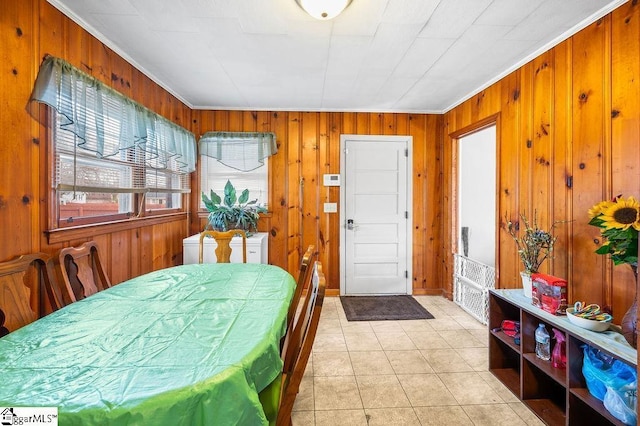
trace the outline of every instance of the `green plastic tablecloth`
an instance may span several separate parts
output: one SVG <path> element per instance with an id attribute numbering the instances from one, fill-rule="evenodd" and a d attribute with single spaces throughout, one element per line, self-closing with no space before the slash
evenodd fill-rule
<path id="1" fill-rule="evenodd" d="M 295 284 L 293 277 L 279 267 L 259 264 L 206 264 L 180 266 L 157 271 L 128 281 L 64 308 L 0 339 L 0 406 L 58 406 L 60 425 L 125 425 L 129 424 L 162 425 L 242 425 L 269 424 L 258 394 L 273 383 L 278 384 L 282 366 L 279 351 L 280 340 L 285 331 L 287 310 Z"/>

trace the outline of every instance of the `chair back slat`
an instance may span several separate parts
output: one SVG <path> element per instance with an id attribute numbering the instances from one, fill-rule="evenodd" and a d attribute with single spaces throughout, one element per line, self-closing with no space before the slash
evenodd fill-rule
<path id="1" fill-rule="evenodd" d="M 317 330 L 325 294 L 326 283 L 320 262 L 316 261 L 313 268 L 311 283 L 303 304 L 300 314 L 294 321 L 294 326 L 285 340 L 284 351 L 284 362 L 280 403 L 277 417 L 276 426 L 289 426 L 291 422 L 291 414 L 293 407 L 312 348 Z"/>
<path id="2" fill-rule="evenodd" d="M 58 258 L 61 276 L 63 284 L 63 296 L 65 304 L 69 304 L 111 287 L 110 281 L 101 263 L 97 245 L 94 241 L 89 241 L 77 247 L 67 247 L 60 250 Z"/>
<path id="3" fill-rule="evenodd" d="M 0 337 L 28 324 L 45 315 L 47 309 L 46 304 L 48 299 L 49 308 L 53 311 L 59 309 L 62 305 L 60 292 L 56 285 L 50 257 L 42 252 L 20 256 L 10 261 L 0 263 Z"/>
<path id="4" fill-rule="evenodd" d="M 217 246 L 215 250 L 216 258 L 216 263 L 230 263 L 232 250 L 230 245 L 233 237 L 237 235 L 242 237 L 243 264 L 247 262 L 247 252 L 246 232 L 239 229 L 234 229 L 229 231 L 205 231 L 201 232 L 199 242 L 199 263 L 202 265 L 204 256 L 204 237 L 212 237 L 216 242 Z"/>
<path id="5" fill-rule="evenodd" d="M 311 267 L 317 256 L 314 245 L 309 245 L 308 248 L 302 258 L 300 268 L 294 293 L 288 312 L 287 319 L 287 324 L 291 326 L 294 316 L 297 311 L 301 295 L 303 291 L 308 285 L 311 275 Z"/>

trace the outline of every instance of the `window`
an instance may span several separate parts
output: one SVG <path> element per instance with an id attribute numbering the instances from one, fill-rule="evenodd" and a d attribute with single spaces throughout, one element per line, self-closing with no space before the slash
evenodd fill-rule
<path id="1" fill-rule="evenodd" d="M 249 189 L 249 196 L 250 200 L 257 199 L 259 205 L 268 207 L 268 168 L 266 158 L 277 152 L 275 133 L 241 132 L 206 132 L 199 141 L 199 147 L 201 171 L 200 180 L 202 192 L 208 193 L 212 190 L 222 197 L 227 180 L 231 181 L 237 192 Z M 200 205 L 201 210 L 205 207 L 201 200 Z"/>
<path id="2" fill-rule="evenodd" d="M 42 65 L 30 100 L 50 105 L 50 122 L 52 129 L 53 174 L 51 180 L 56 209 L 52 214 L 51 227 L 60 227 L 140 216 L 148 213 L 182 208 L 183 193 L 189 193 L 189 173 L 195 169 L 195 139 L 191 133 L 140 105 L 58 58 L 47 57 Z"/>
<path id="3" fill-rule="evenodd" d="M 200 159 L 201 175 L 200 173 L 201 190 L 207 194 L 212 190 L 222 197 L 227 180 L 230 180 L 238 192 L 248 189 L 250 200 L 257 199 L 258 204 L 267 207 L 268 201 L 268 166 L 266 162 L 261 166 L 256 169 L 246 172 L 240 171 L 222 164 L 218 160 L 201 154 Z M 200 196 L 200 208 L 205 209 L 204 204 Z"/>

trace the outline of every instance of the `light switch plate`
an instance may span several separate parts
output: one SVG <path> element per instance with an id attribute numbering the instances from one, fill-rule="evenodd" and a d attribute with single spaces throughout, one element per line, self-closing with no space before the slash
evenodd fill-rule
<path id="1" fill-rule="evenodd" d="M 337 211 L 337 203 L 324 203 L 324 212 L 327 213 L 336 213 Z"/>

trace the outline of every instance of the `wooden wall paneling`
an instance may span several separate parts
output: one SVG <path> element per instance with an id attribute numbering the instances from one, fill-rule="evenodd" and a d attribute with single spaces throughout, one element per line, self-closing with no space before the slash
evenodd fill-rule
<path id="1" fill-rule="evenodd" d="M 425 246 L 426 260 L 424 272 L 426 276 L 426 288 L 430 289 L 430 293 L 435 294 L 444 286 L 450 285 L 452 290 L 452 281 L 444 280 L 440 266 L 443 258 L 438 246 L 438 242 L 442 241 L 444 233 L 441 225 L 443 216 L 448 215 L 444 210 L 444 204 L 437 201 L 443 199 L 444 191 L 443 179 L 444 173 L 442 160 L 443 156 L 442 150 L 444 141 L 443 120 L 442 115 L 428 115 L 427 120 L 427 135 L 431 135 L 427 139 L 427 147 L 431 147 L 430 151 L 433 155 L 427 155 L 427 160 L 432 159 L 432 162 L 427 161 L 426 176 L 426 187 L 427 207 Z M 428 130 L 435 129 L 434 133 Z"/>
<path id="2" fill-rule="evenodd" d="M 330 272 L 325 274 L 329 288 L 339 289 L 340 279 L 340 250 L 342 226 L 339 213 L 340 209 L 340 187 L 328 187 L 328 202 L 336 203 L 338 207 L 337 213 L 330 213 L 326 215 L 328 226 L 327 242 L 330 248 L 327 252 L 325 258 L 330 266 Z M 338 113 L 329 113 L 329 130 L 327 145 L 329 151 L 327 155 L 327 173 L 334 174 L 340 174 L 340 136 L 342 133 L 342 114 Z"/>
<path id="3" fill-rule="evenodd" d="M 365 135 L 372 134 L 376 134 L 371 132 L 370 119 L 371 113 L 356 113 L 356 121 L 355 134 Z"/>
<path id="4" fill-rule="evenodd" d="M 554 189 L 552 179 L 552 152 L 552 141 L 551 134 L 553 124 L 552 120 L 553 110 L 553 56 L 551 52 L 547 52 L 532 60 L 533 79 L 532 106 L 532 122 L 531 135 L 532 145 L 531 152 L 532 156 L 531 171 L 531 199 L 533 210 L 537 212 L 538 223 L 542 229 L 549 230 L 553 223 L 552 202 Z M 545 261 L 541 268 L 541 272 L 551 273 L 552 261 Z"/>
<path id="5" fill-rule="evenodd" d="M 599 236 L 598 229 L 588 225 L 587 211 L 594 203 L 610 197 L 610 189 L 606 187 L 607 178 L 607 170 L 603 156 L 606 152 L 605 127 L 603 86 L 604 74 L 610 72 L 607 66 L 609 62 L 604 58 L 605 30 L 604 20 L 600 20 L 573 36 L 572 63 L 573 101 L 573 126 L 572 133 L 574 137 L 573 167 L 573 184 L 572 199 L 574 219 L 572 256 L 580 262 L 574 263 L 572 286 L 576 300 L 585 300 L 605 306 L 611 303 L 604 298 L 610 291 L 611 280 L 605 264 L 605 257 L 594 254 Z M 598 281 L 603 285 L 591 285 Z"/>
<path id="6" fill-rule="evenodd" d="M 533 63 L 529 62 L 521 68 L 520 76 L 521 80 L 520 93 L 520 98 L 521 108 L 519 118 L 519 133 L 517 141 L 517 155 L 518 161 L 514 163 L 518 170 L 518 216 L 525 214 L 529 222 L 533 221 L 534 214 L 539 214 L 537 206 L 534 209 L 532 196 L 533 188 L 533 133 L 532 129 L 533 111 L 533 78 L 534 72 L 533 67 Z M 522 234 L 525 227 L 522 219 L 518 217 L 518 223 Z"/>
<path id="7" fill-rule="evenodd" d="M 288 155 L 287 132 L 287 113 L 273 112 L 271 119 L 271 129 L 276 135 L 276 141 L 278 148 L 278 153 L 269 158 L 269 192 L 270 196 L 269 209 L 271 216 L 270 225 L 268 230 L 269 234 L 269 264 L 275 264 L 286 269 L 287 250 L 288 208 L 289 204 L 287 191 L 288 187 L 288 175 L 289 169 L 287 166 Z"/>
<path id="8" fill-rule="evenodd" d="M 553 88 L 550 95 L 554 101 L 551 132 L 552 138 L 552 187 L 553 197 L 551 202 L 552 222 L 565 221 L 572 216 L 570 199 L 571 191 L 567 183 L 571 177 L 572 128 L 570 124 L 572 115 L 571 48 L 571 41 L 567 40 L 556 47 L 553 52 Z M 572 221 L 558 225 L 554 233 L 558 238 L 554 246 L 553 257 L 550 261 L 554 275 L 567 279 L 568 283 L 572 282 L 571 269 L 570 265 L 572 261 L 570 253 L 572 231 Z M 572 296 L 572 284 L 568 286 L 569 291 L 568 300 L 575 300 Z"/>
<path id="9" fill-rule="evenodd" d="M 126 230 L 111 234 L 110 256 L 111 272 L 109 276 L 112 284 L 116 284 L 125 281 L 132 276 L 131 265 L 135 260 L 133 258 L 131 248 L 132 245 L 131 230 Z M 101 261 L 106 262 L 106 259 Z M 103 256 L 101 253 L 101 259 Z"/>
<path id="10" fill-rule="evenodd" d="M 447 116 L 447 121 L 444 130 L 446 134 L 442 148 L 442 156 L 443 162 L 446 166 L 442 179 L 442 185 L 444 189 L 442 200 L 443 211 L 446 213 L 442 216 L 441 224 L 443 231 L 442 238 L 439 245 L 442 256 L 442 261 L 440 267 L 444 282 L 442 286 L 444 296 L 450 299 L 453 297 L 453 293 L 444 289 L 453 289 L 452 283 L 454 260 L 453 255 L 456 249 L 456 224 L 453 212 L 458 208 L 456 207 L 457 185 L 455 182 L 457 178 L 454 172 L 454 167 L 457 167 L 458 161 L 457 156 L 456 141 L 450 136 L 451 132 L 457 126 L 457 117 L 455 113 Z"/>
<path id="11" fill-rule="evenodd" d="M 323 264 L 323 270 L 328 278 L 331 276 L 333 267 L 327 260 L 328 255 L 333 249 L 330 233 L 329 213 L 324 213 L 324 203 L 329 202 L 329 187 L 323 186 L 323 174 L 329 173 L 329 163 L 328 158 L 330 154 L 329 127 L 329 114 L 325 112 L 316 113 L 318 130 L 317 141 L 317 173 L 314 186 L 318 188 L 317 195 L 316 209 L 317 227 L 316 240 L 318 243 L 316 247 L 320 248 L 318 260 Z M 327 280 L 327 285 L 330 286 L 337 281 Z M 324 265 L 328 266 L 327 272 L 324 271 Z"/>
<path id="12" fill-rule="evenodd" d="M 612 13 L 611 50 L 611 138 L 612 142 L 611 161 L 613 195 L 622 194 L 625 198 L 629 196 L 640 197 L 640 54 L 630 55 L 629 52 L 640 52 L 640 5 L 636 2 L 629 2 Z M 621 319 L 632 300 L 636 297 L 634 277 L 630 267 L 623 265 L 613 267 L 612 294 L 612 306 L 617 319 Z"/>
<path id="13" fill-rule="evenodd" d="M 154 226 L 145 226 L 138 229 L 136 233 L 138 240 L 137 244 L 138 248 L 136 255 L 139 259 L 140 267 L 139 273 L 144 274 L 154 270 L 154 265 L 153 236 Z"/>
<path id="14" fill-rule="evenodd" d="M 302 235 L 302 209 L 301 205 L 302 201 L 301 144 L 301 127 L 302 113 L 293 112 L 288 114 L 287 144 L 288 166 L 288 174 L 287 178 L 288 186 L 288 215 L 287 222 L 288 226 L 287 231 L 288 238 L 287 243 L 287 271 L 296 271 L 299 267 L 301 253 Z"/>
<path id="15" fill-rule="evenodd" d="M 427 273 L 429 264 L 433 265 L 434 258 L 428 254 L 425 243 L 427 235 L 427 215 L 432 203 L 429 192 L 434 189 L 433 182 L 428 181 L 427 176 L 428 149 L 426 115 L 421 115 L 409 116 L 409 128 L 408 133 L 413 137 L 412 158 L 413 166 L 412 175 L 413 187 L 412 201 L 413 203 L 412 212 L 413 224 L 412 228 L 413 240 L 412 283 L 415 293 L 425 293 L 427 286 Z"/>
<path id="16" fill-rule="evenodd" d="M 302 197 L 301 204 L 302 208 L 301 229 L 302 238 L 301 243 L 301 254 L 309 244 L 314 244 L 318 250 L 318 260 L 324 263 L 325 248 L 322 242 L 318 240 L 319 230 L 319 196 L 321 184 L 319 177 L 319 152 L 321 148 L 321 142 L 319 137 L 318 118 L 321 113 L 309 112 L 302 113 L 301 133 L 302 137 L 301 157 Z"/>
<path id="17" fill-rule="evenodd" d="M 0 38 L 2 66 L 0 70 L 0 92 L 3 96 L 0 100 L 0 119 L 2 123 L 2 136 L 4 140 L 0 145 L 0 164 L 13 164 L 12 168 L 4 167 L 0 168 L 0 221 L 5 229 L 11 229 L 2 240 L 6 242 L 0 248 L 0 260 L 8 260 L 19 254 L 32 252 L 33 215 L 37 215 L 38 210 L 37 206 L 38 194 L 33 192 L 37 187 L 37 175 L 32 168 L 38 152 L 29 133 L 29 127 L 24 125 L 24 108 L 31 89 L 30 80 L 32 69 L 30 58 L 18 56 L 15 52 L 32 52 L 32 44 L 29 36 L 32 12 L 29 4 L 22 8 L 16 3 L 7 4 L 3 2 L 0 12 Z M 21 109 L 11 107 L 12 102 L 23 105 Z"/>
<path id="18" fill-rule="evenodd" d="M 519 128 L 521 104 L 521 88 L 520 69 L 506 76 L 499 84 L 500 90 L 501 105 L 499 137 L 498 142 L 498 162 L 499 172 L 497 201 L 500 227 L 498 258 L 496 264 L 498 282 L 496 284 L 496 288 L 521 288 L 521 281 L 519 273 L 523 270 L 522 264 L 518 255 L 515 243 L 507 231 L 507 221 L 515 222 L 519 220 L 519 182 L 518 169 L 512 164 L 518 161 L 520 135 Z"/>

